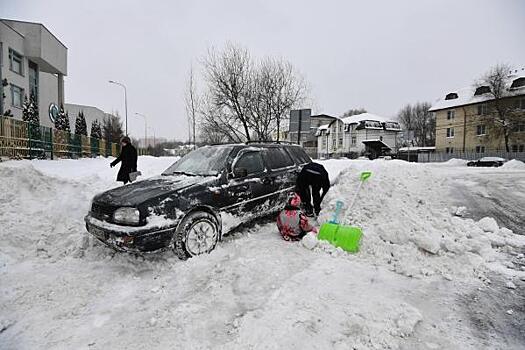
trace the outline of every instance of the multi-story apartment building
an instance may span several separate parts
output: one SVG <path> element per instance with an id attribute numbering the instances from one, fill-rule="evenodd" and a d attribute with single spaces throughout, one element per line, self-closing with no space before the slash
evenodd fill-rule
<path id="1" fill-rule="evenodd" d="M 482 155 L 491 151 L 505 151 L 505 142 L 502 128 L 495 122 L 494 101 L 488 86 L 473 86 L 450 92 L 434 103 L 430 110 L 435 113 L 436 125 L 436 151 L 448 153 L 469 152 L 474 152 Z M 513 129 L 509 138 L 509 144 L 511 152 L 524 152 L 525 146 L 525 69 L 510 71 L 506 88 L 507 96 L 502 100 L 505 104 L 511 107 L 515 120 L 522 120 L 522 123 L 518 122 Z"/>
<path id="2" fill-rule="evenodd" d="M 4 19 L 0 19 L 0 80 L 4 82 L 3 91 L 4 99 L 0 92 L 0 114 L 10 109 L 14 117 L 20 119 L 22 118 L 22 108 L 25 96 L 34 95 L 39 107 L 40 123 L 46 126 L 53 126 L 49 111 L 64 103 L 64 78 L 67 74 L 67 49 L 43 24 Z"/>
<path id="3" fill-rule="evenodd" d="M 343 156 L 352 157 L 367 153 L 375 157 L 385 152 L 396 152 L 398 148 L 398 136 L 401 131 L 400 124 L 396 121 L 369 113 L 364 113 L 347 117 L 335 119 L 329 123 L 319 127 L 317 131 L 318 142 L 317 143 L 319 157 L 336 157 Z"/>

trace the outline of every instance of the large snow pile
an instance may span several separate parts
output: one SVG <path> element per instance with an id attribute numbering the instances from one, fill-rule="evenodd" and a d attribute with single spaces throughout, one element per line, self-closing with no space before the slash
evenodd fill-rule
<path id="1" fill-rule="evenodd" d="M 525 237 L 515 235 L 491 217 L 484 218 L 478 222 L 459 216 L 465 212 L 451 205 L 447 169 L 398 161 L 331 160 L 324 162 L 334 183 L 325 200 L 320 221 L 327 220 L 339 198 L 349 205 L 357 187 L 359 172 L 370 169 L 374 174 L 365 184 L 354 209 L 344 213 L 343 222 L 363 227 L 364 236 L 360 253 L 350 255 L 310 236 L 303 244 L 286 243 L 280 238 L 274 223 L 254 226 L 225 239 L 212 254 L 181 262 L 170 252 L 143 257 L 116 253 L 90 239 L 85 231 L 83 218 L 95 193 L 119 185 L 114 182 L 117 169 L 109 169 L 110 159 L 5 162 L 0 164 L 0 342 L 5 349 L 123 349 L 136 348 L 247 349 L 251 348 L 352 349 L 422 349 L 445 348 L 478 349 L 499 346 L 500 338 L 478 339 L 457 298 L 474 290 L 495 291 L 486 289 L 488 272 L 497 270 L 506 280 L 509 290 L 521 290 L 525 271 L 512 269 L 506 253 L 525 247 Z M 156 175 L 169 166 L 175 159 L 140 157 L 139 167 L 146 177 Z M 502 317 L 511 318 L 514 311 L 505 309 L 491 316 L 491 323 Z M 463 173 L 473 170 L 465 167 L 454 170 Z M 520 348 L 507 342 L 503 348 Z"/>
<path id="2" fill-rule="evenodd" d="M 501 168 L 507 170 L 525 170 L 525 163 L 519 160 L 513 159 L 503 164 Z"/>
<path id="3" fill-rule="evenodd" d="M 484 262 L 503 261 L 508 258 L 504 255 L 498 255 L 498 249 L 503 245 L 525 247 L 525 237 L 518 238 L 508 229 L 499 227 L 495 220 L 491 219 L 490 230 L 484 220 L 478 222 L 458 216 L 458 209 L 446 202 L 450 188 L 444 179 L 444 174 L 432 167 L 398 161 L 377 162 L 357 162 L 351 167 L 342 172 L 327 197 L 330 206 L 322 214 L 320 221 L 328 221 L 337 199 L 344 199 L 348 205 L 359 184 L 359 172 L 370 169 L 374 175 L 363 186 L 357 202 L 352 212 L 345 212 L 343 223 L 363 228 L 362 252 L 358 255 L 348 257 L 352 259 L 366 259 L 372 264 L 386 265 L 393 271 L 408 276 L 422 277 L 437 274 L 449 279 L 482 275 Z"/>

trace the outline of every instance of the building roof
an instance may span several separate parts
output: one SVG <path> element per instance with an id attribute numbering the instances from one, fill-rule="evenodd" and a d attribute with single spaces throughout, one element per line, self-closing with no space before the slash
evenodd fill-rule
<path id="1" fill-rule="evenodd" d="M 360 114 L 354 115 L 342 118 L 340 119 L 342 120 L 344 124 L 356 124 L 362 121 L 368 120 L 373 121 L 384 122 L 388 122 L 392 121 L 387 118 L 370 113 L 362 113 Z"/>
<path id="2" fill-rule="evenodd" d="M 325 114 L 319 114 L 315 115 L 311 115 L 310 118 L 324 118 L 337 119 L 337 117 L 332 116 Z"/>
<path id="3" fill-rule="evenodd" d="M 461 106 L 470 105 L 492 100 L 494 100 L 490 93 L 481 94 L 477 96 L 474 94 L 478 86 L 465 87 L 457 90 L 450 91 L 444 96 L 435 101 L 429 111 L 435 111 L 457 107 Z M 509 77 L 509 88 L 511 83 L 517 79 L 521 78 L 525 78 L 525 68 L 521 68 L 520 70 L 514 70 Z M 513 96 L 525 95 L 525 86 L 508 90 L 508 97 Z M 455 94 L 458 96 L 452 99 L 446 99 L 446 97 L 451 94 Z"/>
<path id="4" fill-rule="evenodd" d="M 34 25 L 38 25 L 44 28 L 51 36 L 55 38 L 57 42 L 61 44 L 63 47 L 67 49 L 67 46 L 56 37 L 44 24 L 37 22 L 26 21 L 16 20 L 4 18 L 0 18 L 0 22 L 1 21 L 19 34 L 24 37 L 25 37 L 25 35 L 21 33 L 10 25 L 9 26 L 9 22 L 13 22 L 24 23 Z"/>

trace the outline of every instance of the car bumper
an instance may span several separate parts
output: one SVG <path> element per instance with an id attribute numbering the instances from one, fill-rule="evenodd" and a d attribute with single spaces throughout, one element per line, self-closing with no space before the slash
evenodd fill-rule
<path id="1" fill-rule="evenodd" d="M 168 247 L 170 245 L 175 227 L 150 228 L 146 228 L 127 226 L 123 226 L 112 224 L 99 220 L 87 215 L 85 218 L 86 230 L 94 237 L 103 243 L 112 248 L 119 251 L 136 253 L 151 252 Z"/>

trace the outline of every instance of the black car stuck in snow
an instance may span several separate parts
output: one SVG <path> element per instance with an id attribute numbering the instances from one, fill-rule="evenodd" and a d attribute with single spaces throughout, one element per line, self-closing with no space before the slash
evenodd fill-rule
<path id="1" fill-rule="evenodd" d="M 184 259 L 212 251 L 225 233 L 233 226 L 283 209 L 288 193 L 294 190 L 296 178 L 303 165 L 312 161 L 299 145 L 272 144 L 240 144 L 207 146 L 196 149 L 177 161 L 159 176 L 109 190 L 94 197 L 89 214 L 85 218 L 87 230 L 100 241 L 120 251 L 137 252 L 149 252 L 170 247 L 180 258 Z"/>

